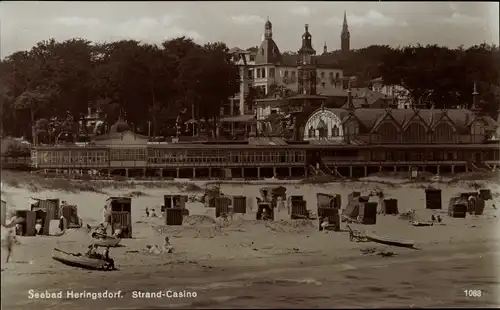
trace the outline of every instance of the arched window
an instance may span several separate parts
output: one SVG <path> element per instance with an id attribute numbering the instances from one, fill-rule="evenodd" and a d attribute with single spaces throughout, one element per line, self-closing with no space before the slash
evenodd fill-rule
<path id="1" fill-rule="evenodd" d="M 485 130 L 484 125 L 482 122 L 478 121 L 474 123 L 471 129 L 472 132 L 470 133 L 473 135 L 483 135 L 485 134 Z"/>
<path id="2" fill-rule="evenodd" d="M 449 123 L 445 122 L 441 122 L 434 128 L 433 135 L 433 140 L 434 142 L 445 143 L 450 143 L 454 142 L 454 135 L 453 128 Z"/>
<path id="3" fill-rule="evenodd" d="M 404 143 L 425 143 L 427 140 L 427 134 L 424 125 L 418 122 L 412 122 L 406 129 L 404 133 Z"/>
<path id="4" fill-rule="evenodd" d="M 321 138 L 327 138 L 327 128 L 328 128 L 326 123 L 325 123 L 323 119 L 321 119 L 318 123 L 317 128 L 316 128 L 318 131 L 318 136 Z"/>
<path id="5" fill-rule="evenodd" d="M 351 137 L 357 135 L 359 132 L 359 125 L 356 121 L 351 119 L 346 125 L 345 128 L 345 135 Z"/>
<path id="6" fill-rule="evenodd" d="M 384 123 L 383 123 L 378 127 L 377 132 L 380 136 L 380 141 L 383 143 L 395 143 L 399 142 L 399 133 L 397 128 L 395 124 L 391 122 L 386 122 Z"/>
<path id="7" fill-rule="evenodd" d="M 335 125 L 333 125 L 332 130 L 332 136 L 334 137 L 338 137 L 339 135 L 339 127 Z"/>

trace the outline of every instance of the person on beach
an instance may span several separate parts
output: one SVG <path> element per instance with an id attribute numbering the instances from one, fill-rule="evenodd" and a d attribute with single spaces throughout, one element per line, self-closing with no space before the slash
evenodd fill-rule
<path id="1" fill-rule="evenodd" d="M 152 212 L 151 217 L 157 217 L 157 216 L 154 209 L 152 209 Z"/>
<path id="2" fill-rule="evenodd" d="M 328 218 L 326 217 L 325 216 L 322 220 L 321 226 L 322 230 L 327 231 L 327 227 L 328 228 L 330 224 Z"/>
<path id="3" fill-rule="evenodd" d="M 119 225 L 115 227 L 115 231 L 114 232 L 113 237 L 117 238 L 121 238 L 122 234 L 122 229 L 120 225 Z"/>
<path id="4" fill-rule="evenodd" d="M 43 221 L 41 218 L 37 219 L 36 222 L 35 227 L 36 235 L 40 235 L 42 234 L 42 230 L 43 226 L 42 227 Z"/>
<path id="5" fill-rule="evenodd" d="M 2 237 L 2 250 L 6 252 L 7 256 L 6 257 L 6 263 L 8 263 L 12 254 L 13 250 L 14 244 L 19 244 L 19 243 L 16 236 L 15 231 L 9 228 L 8 230 L 7 228 L 6 235 Z"/>
<path id="6" fill-rule="evenodd" d="M 282 197 L 280 195 L 277 199 L 277 207 L 279 213 L 282 209 L 286 208 L 285 207 L 284 202 Z"/>
<path id="7" fill-rule="evenodd" d="M 149 214 L 149 210 L 147 206 L 145 210 L 146 217 L 149 217 L 150 213 Z"/>
<path id="8" fill-rule="evenodd" d="M 60 219 L 59 220 L 59 228 L 62 233 L 65 229 L 64 220 L 65 220 L 64 216 L 61 215 Z"/>
<path id="9" fill-rule="evenodd" d="M 107 234 L 107 230 L 111 227 L 111 210 L 110 206 L 106 205 L 104 205 L 103 212 L 103 225 L 105 229 L 105 234 Z"/>
<path id="10" fill-rule="evenodd" d="M 173 249 L 173 247 L 170 243 L 169 241 L 169 237 L 165 237 L 164 241 L 163 250 L 164 253 L 172 253 Z"/>

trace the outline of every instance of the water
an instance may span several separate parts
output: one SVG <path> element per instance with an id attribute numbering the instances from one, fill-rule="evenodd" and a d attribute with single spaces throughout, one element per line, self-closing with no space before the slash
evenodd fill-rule
<path id="1" fill-rule="evenodd" d="M 411 254 L 399 257 L 360 256 L 354 259 L 333 262 L 328 264 L 254 270 L 225 271 L 220 269 L 207 272 L 186 272 L 184 277 L 171 277 L 168 272 L 149 273 L 140 271 L 120 275 L 121 271 L 113 273 L 81 273 L 78 277 L 63 278 L 46 274 L 39 284 L 34 284 L 30 287 L 42 290 L 56 287 L 90 291 L 119 290 L 125 293 L 123 298 L 106 300 L 73 299 L 57 300 L 30 300 L 25 297 L 30 283 L 18 284 L 16 289 L 7 283 L 2 290 L 2 301 L 5 309 L 27 309 L 38 305 L 45 309 L 90 309 L 163 309 L 186 308 L 279 308 L 376 307 L 494 307 L 499 305 L 500 285 L 497 274 L 500 266 L 496 252 L 489 252 L 485 249 L 453 253 Z M 156 291 L 160 289 L 179 291 L 197 291 L 197 298 L 161 299 L 132 299 L 133 290 Z M 481 290 L 483 297 L 466 297 L 463 293 L 467 290 Z"/>

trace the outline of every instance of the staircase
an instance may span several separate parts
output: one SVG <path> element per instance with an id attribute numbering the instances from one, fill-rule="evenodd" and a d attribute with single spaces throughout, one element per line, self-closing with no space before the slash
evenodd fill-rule
<path id="1" fill-rule="evenodd" d="M 320 164 L 320 168 L 323 173 L 325 173 L 325 175 L 329 175 L 341 178 L 343 178 L 343 176 L 339 173 L 337 169 L 335 167 L 333 170 L 328 167 L 322 162 Z"/>
<path id="2" fill-rule="evenodd" d="M 309 173 L 314 177 L 322 177 L 331 176 L 339 178 L 344 178 L 338 171 L 335 167 L 333 170 L 328 167 L 323 163 L 321 162 L 318 169 L 312 165 L 309 165 Z"/>
<path id="3" fill-rule="evenodd" d="M 320 169 L 316 169 L 313 165 L 309 165 L 309 171 L 312 176 L 325 176 L 327 175 L 324 171 Z"/>
<path id="4" fill-rule="evenodd" d="M 469 169 L 470 169 L 474 172 L 489 172 L 494 171 L 494 168 L 483 162 L 479 162 L 469 161 L 468 163 Z"/>

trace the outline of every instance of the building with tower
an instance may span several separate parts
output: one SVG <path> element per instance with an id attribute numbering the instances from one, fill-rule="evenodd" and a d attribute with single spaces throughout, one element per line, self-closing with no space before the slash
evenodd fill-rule
<path id="1" fill-rule="evenodd" d="M 232 110 L 239 110 L 239 115 L 252 114 L 245 102 L 245 97 L 251 87 L 256 88 L 264 94 L 268 94 L 273 85 L 285 87 L 294 92 L 302 94 L 320 94 L 342 88 L 345 79 L 341 63 L 341 54 L 328 52 L 326 41 L 322 53 L 318 56 L 312 45 L 312 35 L 309 29 L 309 25 L 305 25 L 305 31 L 302 37 L 302 44 L 296 54 L 283 54 L 274 40 L 273 26 L 269 18 L 264 25 L 264 35 L 261 43 L 256 49 L 243 50 L 239 48 L 230 49 L 230 53 L 235 63 L 239 65 L 241 74 L 240 92 L 232 98 L 235 108 Z M 347 25 L 346 13 L 344 16 L 344 23 L 341 34 L 341 50 L 349 50 L 349 44 L 350 36 Z"/>

